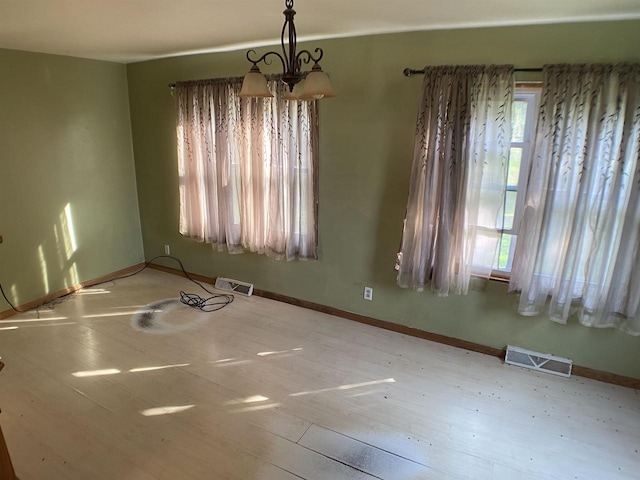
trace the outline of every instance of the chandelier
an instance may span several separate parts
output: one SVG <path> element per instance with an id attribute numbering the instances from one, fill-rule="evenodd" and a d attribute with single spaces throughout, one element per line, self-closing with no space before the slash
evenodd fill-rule
<path id="1" fill-rule="evenodd" d="M 313 100 L 335 96 L 328 77 L 322 70 L 319 63 L 323 56 L 322 48 L 316 48 L 313 53 L 307 50 L 296 51 L 297 41 L 294 17 L 296 13 L 293 9 L 293 0 L 285 0 L 285 9 L 283 13 L 285 17 L 281 35 L 282 54 L 271 50 L 258 58 L 254 49 L 247 51 L 246 58 L 252 65 L 250 71 L 245 75 L 239 97 L 273 97 L 268 88 L 266 78 L 260 71 L 258 65 L 261 61 L 270 66 L 272 56 L 278 57 L 282 65 L 283 72 L 281 78 L 284 83 L 288 85 L 288 91 L 284 98 L 291 100 Z M 313 66 L 310 72 L 302 72 L 302 65 L 313 62 Z"/>

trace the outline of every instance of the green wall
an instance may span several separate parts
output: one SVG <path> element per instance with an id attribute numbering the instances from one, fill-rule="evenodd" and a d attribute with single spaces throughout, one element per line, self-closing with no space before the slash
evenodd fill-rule
<path id="1" fill-rule="evenodd" d="M 0 244 L 0 281 L 13 304 L 23 304 L 77 283 L 95 278 L 142 261 L 143 257 L 133 158 L 125 65 L 120 64 L 0 49 L 0 217 L 0 234 L 4 236 L 4 243 Z M 0 311 L 8 310 L 8 306 L 0 297 Z"/>
<path id="2" fill-rule="evenodd" d="M 311 42 L 307 47 L 320 46 L 325 50 L 324 68 L 329 74 L 339 97 L 321 102 L 320 153 L 319 261 L 280 263 L 255 254 L 234 255 L 214 252 L 210 246 L 180 237 L 178 233 L 178 197 L 176 163 L 174 102 L 166 85 L 171 82 L 201 78 L 243 75 L 249 68 L 243 51 L 187 56 L 127 65 L 134 148 L 144 247 L 147 259 L 163 253 L 163 244 L 170 244 L 172 253 L 182 259 L 189 271 L 207 275 L 220 275 L 251 282 L 258 288 L 497 348 L 510 344 L 572 358 L 578 365 L 640 378 L 640 339 L 612 330 L 594 330 L 575 324 L 559 326 L 543 318 L 525 318 L 515 314 L 515 297 L 506 295 L 506 285 L 492 282 L 464 297 L 435 298 L 432 294 L 403 290 L 396 286 L 393 267 L 400 238 L 408 191 L 415 119 L 421 83 L 420 77 L 406 78 L 401 73 L 405 67 L 419 68 L 425 65 L 510 63 L 526 68 L 554 62 L 595 62 L 640 61 L 640 21 L 620 22 L 419 32 Z M 362 297 L 364 284 L 374 287 L 374 301 L 365 301 Z"/>

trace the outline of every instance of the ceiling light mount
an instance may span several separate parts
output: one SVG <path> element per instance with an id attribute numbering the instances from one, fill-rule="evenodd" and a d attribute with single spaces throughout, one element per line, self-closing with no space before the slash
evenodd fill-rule
<path id="1" fill-rule="evenodd" d="M 257 52 L 252 49 L 246 52 L 246 58 L 253 65 L 244 79 L 240 95 L 244 97 L 268 97 L 272 96 L 266 84 L 266 79 L 260 71 L 258 64 L 262 62 L 270 66 L 272 56 L 276 56 L 282 64 L 282 80 L 288 87 L 289 91 L 288 98 L 310 100 L 335 96 L 327 75 L 322 70 L 319 63 L 323 56 L 322 48 L 316 48 L 313 53 L 306 49 L 297 52 L 297 35 L 294 20 L 296 12 L 293 8 L 293 0 L 285 0 L 285 8 L 283 12 L 285 19 L 281 33 L 281 45 L 282 53 L 270 51 L 257 58 Z M 313 61 L 313 67 L 309 73 L 302 71 L 303 65 L 309 64 Z M 294 92 L 294 87 L 305 80 L 303 89 L 297 88 Z"/>

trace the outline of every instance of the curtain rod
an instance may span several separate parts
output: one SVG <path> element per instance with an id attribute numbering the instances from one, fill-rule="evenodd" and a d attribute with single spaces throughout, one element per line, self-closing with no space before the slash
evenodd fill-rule
<path id="1" fill-rule="evenodd" d="M 212 78 L 195 80 L 181 81 L 168 84 L 169 88 L 175 88 L 178 84 L 187 85 L 210 84 L 217 83 L 238 82 L 242 81 L 243 77 L 222 77 L 218 78 Z"/>
<path id="2" fill-rule="evenodd" d="M 185 85 L 199 85 L 221 83 L 238 82 L 238 83 L 242 82 L 244 77 L 240 76 L 241 77 L 223 77 L 203 79 L 182 81 L 171 83 L 168 84 L 168 87 L 172 89 L 180 84 Z M 282 74 L 267 74 L 265 76 L 268 81 L 273 80 L 278 80 L 282 78 Z"/>
<path id="3" fill-rule="evenodd" d="M 414 75 L 422 74 L 426 74 L 424 69 L 418 69 L 404 68 L 403 73 L 406 77 L 410 77 Z M 514 72 L 541 72 L 544 70 L 541 68 L 514 68 Z"/>

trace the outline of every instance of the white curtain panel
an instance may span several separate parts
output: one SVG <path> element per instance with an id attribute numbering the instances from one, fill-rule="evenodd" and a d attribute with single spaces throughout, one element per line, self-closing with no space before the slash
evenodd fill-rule
<path id="1" fill-rule="evenodd" d="M 519 310 L 523 315 L 537 315 L 547 310 L 551 319 L 564 324 L 574 312 L 584 325 L 600 327 L 617 326 L 634 335 L 640 334 L 640 64 L 620 64 L 616 65 L 545 65 L 542 99 L 538 122 L 535 147 L 525 202 L 525 208 L 511 273 L 510 290 L 521 292 Z"/>
<path id="2" fill-rule="evenodd" d="M 315 127 L 317 123 L 315 102 L 289 101 L 281 99 L 286 86 L 279 81 L 270 81 L 270 90 L 276 94 L 275 98 L 258 99 L 240 98 L 241 79 L 231 79 L 227 81 L 197 82 L 177 85 L 177 140 L 180 199 L 180 233 L 185 236 L 212 244 L 220 250 L 226 245 L 230 253 L 239 253 L 246 250 L 267 255 L 278 260 L 316 259 L 316 148 Z"/>
<path id="3" fill-rule="evenodd" d="M 399 286 L 422 290 L 428 285 L 439 296 L 467 293 L 471 275 L 490 276 L 498 251 L 505 191 L 511 132 L 511 113 L 514 85 L 513 66 L 426 66 L 416 128 L 413 162 L 405 223 L 397 265 Z"/>
<path id="4" fill-rule="evenodd" d="M 210 84 L 178 85 L 175 92 L 177 103 L 177 141 L 180 206 L 180 219 L 179 230 L 181 234 L 197 240 L 215 244 L 221 248 L 226 243 L 231 251 L 241 251 L 238 206 L 239 179 L 232 160 L 236 155 L 234 134 L 237 118 L 237 109 L 235 105 L 235 90 L 231 84 Z"/>

